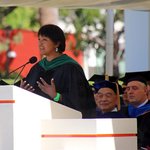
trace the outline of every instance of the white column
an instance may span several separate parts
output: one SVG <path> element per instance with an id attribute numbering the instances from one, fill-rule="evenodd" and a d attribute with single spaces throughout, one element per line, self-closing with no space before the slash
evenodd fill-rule
<path id="1" fill-rule="evenodd" d="M 114 15 L 113 10 L 107 10 L 106 25 L 106 73 L 107 75 L 112 76 L 113 74 L 113 59 L 114 61 L 113 56 L 114 47 L 113 44 L 113 39 L 114 23 Z"/>
<path id="2" fill-rule="evenodd" d="M 150 70 L 150 13 L 145 11 L 140 11 L 126 10 L 125 13 L 125 38 L 126 44 L 125 48 L 126 66 L 126 70 L 124 71 L 128 72 L 143 71 Z"/>

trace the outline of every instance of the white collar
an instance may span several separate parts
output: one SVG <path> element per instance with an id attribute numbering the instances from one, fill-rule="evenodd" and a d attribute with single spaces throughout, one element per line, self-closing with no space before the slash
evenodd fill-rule
<path id="1" fill-rule="evenodd" d="M 110 112 L 117 112 L 118 111 L 116 107 Z"/>
<path id="2" fill-rule="evenodd" d="M 148 99 L 146 99 L 143 103 L 138 106 L 137 108 L 139 108 L 145 105 L 148 101 Z"/>
<path id="3" fill-rule="evenodd" d="M 118 111 L 116 107 L 111 111 L 109 112 L 117 112 Z M 101 112 L 104 114 L 105 113 L 109 113 L 107 112 Z"/>

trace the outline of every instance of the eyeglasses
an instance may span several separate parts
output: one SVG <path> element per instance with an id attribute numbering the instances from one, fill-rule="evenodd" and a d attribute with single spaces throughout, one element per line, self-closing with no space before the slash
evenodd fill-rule
<path id="1" fill-rule="evenodd" d="M 96 94 L 100 97 L 98 98 L 103 98 L 105 96 L 106 98 L 110 98 L 115 95 L 112 93 L 105 93 L 105 94 L 97 92 Z"/>

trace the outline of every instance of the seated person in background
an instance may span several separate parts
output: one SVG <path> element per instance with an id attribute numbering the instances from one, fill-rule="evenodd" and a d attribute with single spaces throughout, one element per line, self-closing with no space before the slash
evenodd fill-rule
<path id="1" fill-rule="evenodd" d="M 124 107 L 128 106 L 129 103 L 127 95 L 126 87 L 123 85 L 122 88 L 123 89 L 122 92 L 122 97 L 123 105 Z"/>
<path id="2" fill-rule="evenodd" d="M 120 110 L 120 102 L 119 91 L 118 84 L 105 80 L 98 83 L 95 83 L 93 86 L 95 90 L 95 95 L 94 93 L 95 101 L 97 106 L 96 115 L 97 118 L 126 118 L 127 116 L 123 113 Z"/>
<path id="3" fill-rule="evenodd" d="M 139 76 L 143 78 L 145 79 L 143 80 L 146 80 L 148 91 L 147 89 L 148 99 L 150 99 L 150 71 L 139 71 L 137 72 L 129 72 L 125 73 L 125 76 L 119 79 L 121 81 L 125 83 L 123 84 L 126 84 L 125 81 L 126 83 L 128 79 L 133 78 Z"/>
<path id="4" fill-rule="evenodd" d="M 129 73 L 126 73 L 125 78 L 126 86 L 127 84 L 126 90 L 128 98 L 129 103 L 128 106 L 128 113 L 129 117 L 136 118 L 137 118 L 138 136 L 138 146 L 139 150 L 148 150 L 148 149 L 150 146 L 150 102 L 148 98 L 147 87 L 147 83 L 146 79 L 142 76 L 136 75 L 135 77 L 135 74 L 131 77 L 132 76 L 127 74 Z"/>

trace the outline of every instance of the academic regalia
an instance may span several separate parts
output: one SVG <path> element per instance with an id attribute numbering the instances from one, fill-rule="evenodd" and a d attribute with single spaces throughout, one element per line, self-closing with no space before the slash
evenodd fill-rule
<path id="1" fill-rule="evenodd" d="M 106 80 L 114 83 L 117 83 L 118 85 L 119 90 L 120 100 L 121 109 L 123 109 L 121 108 L 125 106 L 125 105 L 122 98 L 122 95 L 124 91 L 125 87 L 121 86 L 118 81 L 119 81 L 119 78 L 116 76 L 114 76 L 102 75 L 95 74 L 88 80 L 90 85 L 93 92 L 95 92 L 95 89 L 93 85 L 101 82 Z"/>
<path id="2" fill-rule="evenodd" d="M 45 58 L 44 59 L 33 66 L 25 79 L 30 85 L 32 85 L 35 90 L 35 93 L 50 99 L 52 98 L 40 90 L 37 84 L 37 80 L 38 81 L 40 82 L 40 77 L 42 77 L 49 85 L 50 83 L 52 78 L 53 78 L 55 83 L 56 89 L 56 91 L 60 93 L 62 97 L 62 99 L 60 103 L 64 105 L 72 108 L 82 112 L 83 118 L 88 118 L 95 117 L 95 113 L 94 111 L 96 106 L 95 104 L 94 97 L 92 91 L 84 74 L 83 70 L 79 64 L 71 58 L 65 54 L 61 56 L 56 58 L 50 62 L 47 62 Z"/>
<path id="3" fill-rule="evenodd" d="M 136 112 L 133 112 L 133 108 L 132 111 L 133 113 L 130 112 L 131 113 L 129 116 L 129 110 L 128 109 L 130 108 L 126 107 L 122 108 L 122 110 L 121 110 L 123 113 L 124 114 L 128 117 L 131 118 L 137 118 L 137 130 L 138 128 L 137 132 L 138 136 L 137 135 L 138 141 L 138 146 L 139 150 L 142 150 L 139 148 L 143 147 L 147 148 L 145 147 L 150 146 L 150 111 L 149 107 L 150 103 L 150 99 L 148 102 L 148 107 L 145 106 L 143 108 L 145 107 L 145 112 L 144 109 L 140 109 L 138 111 L 138 107 L 135 111 Z"/>
<path id="4" fill-rule="evenodd" d="M 101 112 L 100 108 L 97 108 L 96 111 L 96 118 L 128 118 L 128 116 L 122 111 L 121 110 L 119 93 L 123 92 L 122 91 L 121 86 L 120 86 L 116 83 L 105 80 L 102 80 L 104 81 L 94 83 L 93 86 L 95 90 L 95 94 L 96 93 L 102 88 L 108 88 L 112 89 L 117 96 L 117 103 L 116 107 L 111 111 L 109 112 Z"/>
<path id="5" fill-rule="evenodd" d="M 145 148 L 149 146 L 150 148 L 150 110 L 149 112 L 145 112 L 145 113 L 137 117 L 138 133 L 138 147 L 143 147 Z"/>
<path id="6" fill-rule="evenodd" d="M 93 84 L 95 84 L 101 82 L 105 80 L 109 80 L 111 82 L 116 82 L 118 78 L 114 76 L 103 75 L 95 74 L 91 77 L 90 77 L 88 81 L 90 86 L 94 92 L 94 89 Z"/>
<path id="7" fill-rule="evenodd" d="M 136 108 L 133 106 L 129 104 L 127 109 L 129 117 L 133 118 L 137 118 L 137 122 L 138 136 L 138 148 L 141 150 L 145 148 L 150 147 L 150 100 L 149 100 L 144 104 L 143 102 L 142 106 Z M 119 80 L 122 80 L 126 86 L 129 82 L 134 81 L 138 81 L 146 85 L 147 87 L 147 83 L 150 79 L 150 71 L 142 71 L 140 72 L 130 72 L 126 73 L 124 77 Z"/>
<path id="8" fill-rule="evenodd" d="M 122 111 L 110 111 L 112 112 L 102 113 L 98 108 L 96 111 L 96 118 L 128 118 L 127 114 L 126 116 Z"/>
<path id="9" fill-rule="evenodd" d="M 146 112 L 149 112 L 150 110 L 150 103 L 149 100 L 146 104 L 140 107 L 137 107 L 137 108 L 130 104 L 128 106 L 128 110 L 129 116 L 135 118 L 142 115 Z"/>
<path id="10" fill-rule="evenodd" d="M 123 83 L 126 85 L 128 82 L 133 81 L 139 81 L 145 84 L 147 84 L 147 80 L 148 82 L 150 79 L 150 71 L 141 71 L 137 72 L 126 72 L 124 76 L 118 80 L 125 82 Z"/>
<path id="11" fill-rule="evenodd" d="M 129 116 L 132 118 L 137 118 L 138 135 L 138 145 L 139 149 L 141 147 L 145 147 L 150 146 L 150 100 L 148 100 L 148 102 L 144 105 L 138 108 L 132 108 L 134 107 L 129 105 L 128 110 Z"/>
<path id="12" fill-rule="evenodd" d="M 91 77 L 90 78 L 88 81 L 92 83 L 98 83 L 105 80 L 109 80 L 111 82 L 116 82 L 118 79 L 119 78 L 115 76 L 101 75 L 95 74 Z"/>

